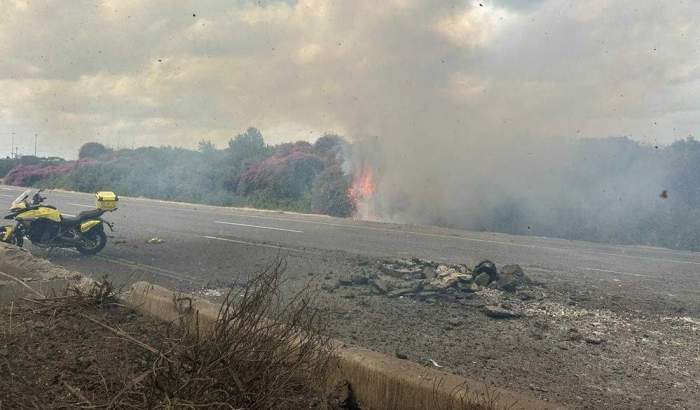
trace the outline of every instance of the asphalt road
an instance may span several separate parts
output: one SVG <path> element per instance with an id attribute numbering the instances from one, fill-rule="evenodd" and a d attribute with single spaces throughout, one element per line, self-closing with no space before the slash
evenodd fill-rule
<path id="1" fill-rule="evenodd" d="M 108 274 L 113 277 L 131 280 L 144 279 L 185 290 L 231 282 L 260 269 L 280 255 L 286 256 L 289 263 L 288 275 L 293 278 L 349 270 L 360 259 L 418 257 L 447 262 L 474 264 L 488 258 L 499 264 L 518 263 L 534 278 L 575 291 L 583 285 L 589 290 L 599 290 L 614 300 L 622 298 L 635 309 L 657 308 L 658 302 L 668 309 L 680 309 L 694 313 L 700 312 L 700 253 L 636 246 L 621 246 L 537 237 L 475 232 L 445 228 L 378 223 L 311 215 L 167 202 L 135 198 L 122 198 L 118 210 L 104 217 L 117 225 L 110 242 L 99 258 L 81 257 L 68 251 L 49 255 L 56 263 L 93 275 Z M 94 196 L 89 194 L 49 190 L 47 203 L 57 206 L 63 212 L 71 215 L 93 208 Z M 0 204 L 11 202 L 23 189 L 0 185 Z M 148 238 L 161 237 L 163 244 L 147 244 Z"/>

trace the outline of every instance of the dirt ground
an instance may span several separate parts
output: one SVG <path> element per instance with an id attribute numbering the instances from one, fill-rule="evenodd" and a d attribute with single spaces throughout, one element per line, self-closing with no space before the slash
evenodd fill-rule
<path id="1" fill-rule="evenodd" d="M 0 305 L 0 405 L 0 409 L 151 408 L 237 408 L 226 403 L 207 403 L 198 405 L 167 397 L 168 393 L 158 392 L 160 386 L 170 380 L 160 377 L 156 383 L 146 382 L 156 371 L 158 356 L 172 351 L 172 340 L 178 341 L 182 331 L 177 326 L 146 318 L 112 300 L 98 306 L 90 299 L 61 296 L 47 299 L 25 297 Z M 279 404 L 276 408 L 341 409 L 344 405 L 343 392 L 338 390 L 323 400 L 307 393 L 294 393 L 303 395 L 288 401 L 294 405 Z M 213 400 L 217 392 L 204 392 L 202 396 Z M 199 377 L 215 377 L 203 372 Z M 193 367 L 196 358 L 191 357 Z"/>
<path id="2" fill-rule="evenodd" d="M 407 296 L 391 298 L 378 294 L 371 285 L 339 286 L 337 274 L 325 274 L 322 295 L 323 307 L 331 314 L 333 335 L 345 341 L 460 374 L 576 408 L 655 409 L 700 409 L 700 321 L 693 312 L 689 312 L 661 295 L 646 303 L 640 302 L 639 294 L 631 293 L 628 299 L 618 293 L 602 291 L 604 287 L 586 280 L 558 282 L 551 275 L 532 271 L 526 273 L 538 283 L 525 290 L 511 293 L 493 289 L 484 289 L 475 293 L 445 297 L 426 297 Z M 521 317 L 510 319 L 494 319 L 485 315 L 484 307 L 488 305 L 500 305 L 520 313 Z M 360 261 L 351 269 L 360 274 L 372 274 L 372 261 Z"/>
<path id="3" fill-rule="evenodd" d="M 160 346 L 168 333 L 175 331 L 166 324 L 150 320 L 116 304 L 110 304 L 103 307 L 86 306 L 76 303 L 66 303 L 60 299 L 41 301 L 18 300 L 0 306 L 0 372 L 7 376 L 0 378 L 0 408 L 6 409 L 25 408 L 72 408 L 109 403 L 128 383 L 149 370 L 153 361 L 153 354 L 140 346 L 87 319 L 87 317 L 120 329 L 152 346 Z"/>

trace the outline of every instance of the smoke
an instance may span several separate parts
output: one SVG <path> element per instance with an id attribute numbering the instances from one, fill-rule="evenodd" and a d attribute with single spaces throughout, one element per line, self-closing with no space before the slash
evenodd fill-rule
<path id="1" fill-rule="evenodd" d="M 381 139 L 370 139 L 355 145 L 353 154 L 348 156 L 353 175 L 362 177 L 370 169 L 374 177 L 374 194 L 361 199 L 357 217 L 364 219 L 379 219 L 403 223 L 430 224 L 470 229 L 607 241 L 659 243 L 652 232 L 639 232 L 643 225 L 658 225 L 671 210 L 670 205 L 676 199 L 666 200 L 658 196 L 662 191 L 669 188 L 668 152 L 644 146 L 625 138 L 575 140 L 544 138 L 529 138 L 526 147 L 515 146 L 496 151 L 484 150 L 464 153 L 460 160 L 447 159 L 450 155 L 430 157 L 417 154 L 412 158 L 396 159 L 399 163 L 388 163 L 380 145 Z"/>
<path id="2" fill-rule="evenodd" d="M 379 172 L 375 212 L 384 219 L 477 227 L 487 225 L 492 211 L 512 202 L 528 205 L 523 212 L 546 219 L 548 201 L 590 201 L 588 186 L 572 185 L 570 164 L 580 164 L 573 138 L 628 135 L 650 144 L 667 143 L 692 133 L 700 124 L 697 97 L 700 87 L 697 43 L 700 30 L 693 20 L 700 10 L 698 2 L 575 0 L 508 1 L 502 0 L 428 2 L 416 0 L 362 1 L 299 0 L 295 1 L 110 1 L 32 2 L 2 0 L 0 23 L 0 124 L 4 146 L 8 135 L 40 135 L 40 153 L 64 152 L 92 139 L 114 146 L 171 145 L 193 147 L 204 138 L 220 145 L 251 124 L 263 130 L 271 142 L 293 139 L 313 139 L 328 130 L 358 140 L 375 135 L 371 156 L 359 151 L 353 161 L 370 163 Z M 662 180 L 662 176 L 629 173 L 629 198 L 648 198 L 642 180 Z"/>
<path id="3" fill-rule="evenodd" d="M 596 239 L 609 239 L 595 227 L 628 221 L 631 226 L 661 206 L 658 196 L 667 177 L 659 158 L 645 164 L 625 162 L 626 152 L 636 146 L 619 142 L 595 146 L 578 143 L 577 138 L 628 135 L 651 145 L 690 135 L 699 117 L 690 93 L 699 90 L 697 52 L 693 43 L 698 34 L 683 14 L 700 10 L 698 5 L 652 2 L 549 2 L 538 3 L 527 10 L 499 9 L 495 4 L 467 6 L 462 12 L 442 18 L 435 14 L 437 32 L 416 33 L 396 64 L 375 69 L 382 85 L 371 100 L 391 107 L 390 114 L 373 104 L 354 128 L 380 136 L 354 156 L 355 164 L 369 161 L 378 172 L 377 194 L 371 199 L 372 213 L 386 220 Z M 688 112 L 680 113 L 678 107 L 687 106 Z M 383 113 L 380 119 L 371 113 Z"/>

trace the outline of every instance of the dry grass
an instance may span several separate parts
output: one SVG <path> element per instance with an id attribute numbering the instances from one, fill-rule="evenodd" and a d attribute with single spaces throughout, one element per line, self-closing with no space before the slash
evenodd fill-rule
<path id="1" fill-rule="evenodd" d="M 324 320 L 312 306 L 310 293 L 304 290 L 283 304 L 280 292 L 280 273 L 285 269 L 281 260 L 247 283 L 240 291 L 233 289 L 227 294 L 211 332 L 203 336 L 199 326 L 184 327 L 189 330 L 182 338 L 172 340 L 166 348 L 167 353 L 157 359 L 145 384 L 146 397 L 155 397 L 172 407 L 206 406 L 227 408 L 266 409 L 292 409 L 309 407 L 311 398 L 319 396 L 325 389 L 324 381 L 332 351 L 328 339 L 324 334 Z"/>

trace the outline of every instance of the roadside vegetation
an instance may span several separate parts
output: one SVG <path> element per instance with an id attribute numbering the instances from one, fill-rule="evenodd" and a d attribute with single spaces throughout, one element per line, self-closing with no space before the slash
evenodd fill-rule
<path id="1" fill-rule="evenodd" d="M 468 229 L 614 243 L 651 245 L 700 251 L 700 142 L 690 138 L 665 146 L 645 145 L 628 138 L 573 139 L 552 152 L 566 153 L 551 174 L 550 182 L 522 181 L 527 190 L 516 195 L 505 187 L 468 187 L 469 201 L 481 201 L 473 195 L 480 190 L 503 192 L 494 203 L 486 203 L 477 216 L 435 215 L 419 222 Z M 228 205 L 318 213 L 344 217 L 354 214 L 356 205 L 348 193 L 352 178 L 343 167 L 344 155 L 353 150 L 349 143 L 339 136 L 327 135 L 312 143 L 303 141 L 273 145 L 267 144 L 259 130 L 251 128 L 229 140 L 225 148 L 219 149 L 207 141 L 201 141 L 197 150 L 168 147 L 145 147 L 134 149 L 112 149 L 97 143 L 86 143 L 80 150 L 78 160 L 68 161 L 58 158 L 38 158 L 30 156 L 0 160 L 0 173 L 6 184 L 93 192 L 106 189 L 115 191 L 122 195 L 217 205 Z M 406 200 L 393 202 L 389 214 L 402 215 L 402 207 L 410 208 L 419 205 Z M 516 160 L 503 167 L 519 167 Z"/>
<path id="2" fill-rule="evenodd" d="M 148 147 L 114 150 L 97 143 L 87 143 L 81 148 L 77 162 L 52 159 L 21 160 L 7 159 L 0 162 L 6 184 L 50 188 L 60 188 L 85 192 L 109 189 L 126 196 L 140 196 L 158 199 L 221 205 L 231 205 L 329 214 L 336 216 L 351 216 L 353 207 L 346 194 L 350 178 L 340 170 L 342 151 L 346 143 L 342 138 L 332 135 L 323 136 L 313 144 L 303 141 L 273 145 L 266 144 L 262 135 L 256 128 L 251 128 L 230 140 L 226 149 L 217 149 L 208 141 L 200 142 L 198 150 L 168 147 Z"/>

